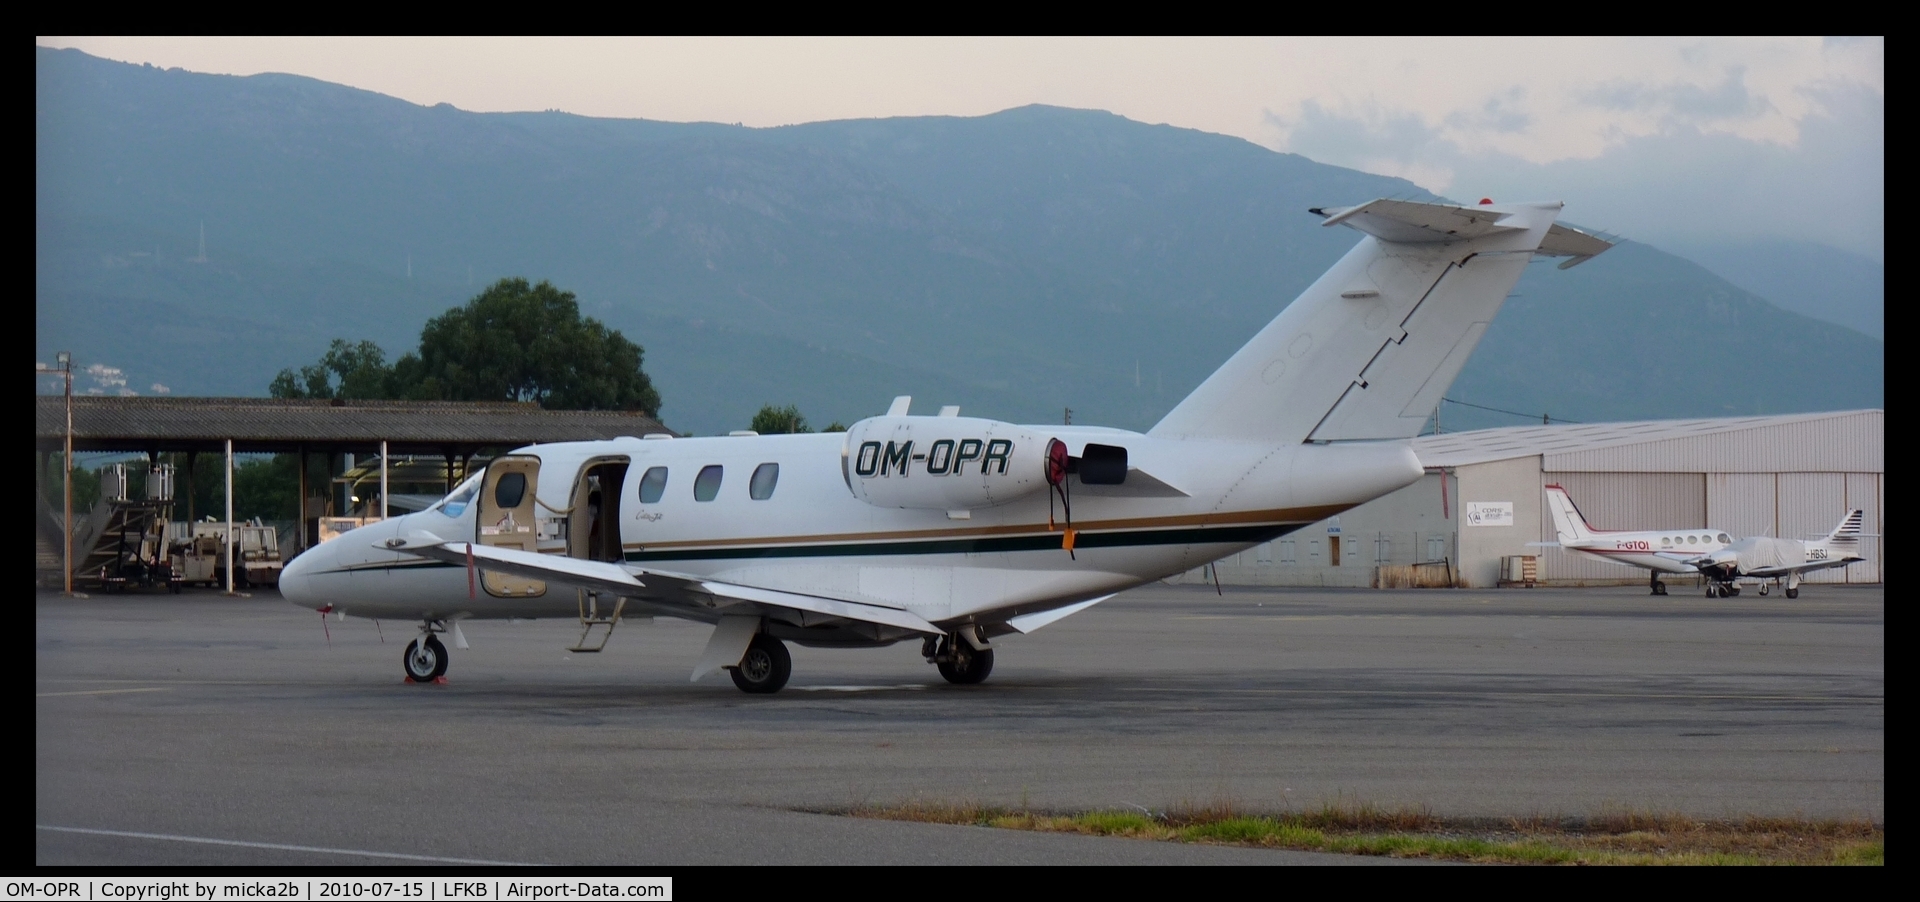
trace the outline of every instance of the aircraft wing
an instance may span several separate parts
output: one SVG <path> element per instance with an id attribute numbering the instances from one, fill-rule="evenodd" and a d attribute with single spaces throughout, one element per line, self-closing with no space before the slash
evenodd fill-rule
<path id="1" fill-rule="evenodd" d="M 663 605 L 708 610 L 741 602 L 802 613 L 795 619 L 804 624 L 824 618 L 838 618 L 872 623 L 936 636 L 945 632 L 910 611 L 866 602 L 739 585 L 687 575 L 646 569 L 634 570 L 621 565 L 462 542 L 448 542 L 421 532 L 408 537 L 391 539 L 376 547 L 461 565 L 555 583 Z"/>
<path id="2" fill-rule="evenodd" d="M 1793 572 L 1804 573 L 1843 566 L 1863 560 L 1855 556 L 1854 558 L 1836 558 L 1820 561 L 1811 561 L 1801 564 L 1742 569 L 1739 575 L 1766 578 L 1784 576 Z"/>

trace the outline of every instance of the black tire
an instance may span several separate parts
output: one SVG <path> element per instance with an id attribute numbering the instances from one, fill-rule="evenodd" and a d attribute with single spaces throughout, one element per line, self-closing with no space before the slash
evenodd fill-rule
<path id="1" fill-rule="evenodd" d="M 977 684 L 983 682 L 992 671 L 994 656 L 992 649 L 976 650 L 963 641 L 954 645 L 951 660 L 939 662 L 937 666 L 943 678 L 954 684 Z"/>
<path id="2" fill-rule="evenodd" d="M 1740 587 L 1736 585 L 1729 588 L 1729 594 L 1736 597 L 1740 595 L 1741 591 Z"/>
<path id="3" fill-rule="evenodd" d="M 1655 583 L 1652 592 L 1653 595 L 1664 596 L 1668 594 L 1666 585 L 1663 583 Z"/>
<path id="4" fill-rule="evenodd" d="M 403 667 L 408 678 L 416 682 L 429 682 L 444 675 L 449 667 L 448 654 L 443 644 L 435 637 L 429 636 L 423 644 L 419 639 L 409 643 L 403 657 Z"/>
<path id="5" fill-rule="evenodd" d="M 1717 587 L 1716 588 L 1716 593 L 1719 598 L 1727 598 L 1731 594 L 1729 590 L 1726 586 L 1722 585 Z"/>
<path id="6" fill-rule="evenodd" d="M 1788 588 L 1785 592 L 1787 598 L 1792 599 L 1797 599 L 1799 592 L 1798 588 Z"/>
<path id="7" fill-rule="evenodd" d="M 753 694 L 770 694 L 779 691 L 788 681 L 791 671 L 791 656 L 782 641 L 763 633 L 755 635 L 738 665 L 728 669 L 732 680 L 741 691 Z"/>

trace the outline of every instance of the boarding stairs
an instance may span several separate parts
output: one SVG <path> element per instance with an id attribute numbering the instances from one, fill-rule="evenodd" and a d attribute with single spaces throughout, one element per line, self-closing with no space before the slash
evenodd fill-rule
<path id="1" fill-rule="evenodd" d="M 620 620 L 627 600 L 623 597 L 617 599 L 610 612 L 601 611 L 600 594 L 582 589 L 578 591 L 580 622 L 583 628 L 580 639 L 569 651 L 577 653 L 597 653 L 603 650 Z M 597 644 L 588 645 L 595 631 L 599 627 L 604 627 Z"/>

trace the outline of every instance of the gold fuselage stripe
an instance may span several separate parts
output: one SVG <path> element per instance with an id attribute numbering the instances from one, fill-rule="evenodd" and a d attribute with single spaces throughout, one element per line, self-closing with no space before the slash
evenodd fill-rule
<path id="1" fill-rule="evenodd" d="M 994 526 L 831 534 L 765 536 L 637 543 L 623 543 L 623 548 L 631 551 L 759 545 L 783 545 L 905 540 L 966 538 L 1044 533 L 1050 529 L 1043 523 Z M 1086 532 L 1258 524 L 1312 523 L 1349 509 L 1353 505 L 1320 505 L 1300 508 L 1218 512 L 1172 516 L 1084 521 L 1074 524 L 1075 532 Z M 1057 522 L 1052 531 L 1059 531 L 1066 524 Z"/>

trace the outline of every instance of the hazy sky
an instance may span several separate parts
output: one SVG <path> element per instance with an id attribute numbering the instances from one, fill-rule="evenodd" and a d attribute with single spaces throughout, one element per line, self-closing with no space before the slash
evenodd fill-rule
<path id="1" fill-rule="evenodd" d="M 356 86 L 423 104 L 443 102 L 474 111 L 558 109 L 585 115 L 775 125 L 831 119 L 915 115 L 979 115 L 1031 103 L 1104 109 L 1138 120 L 1228 134 L 1321 161 L 1405 178 L 1453 198 L 1565 199 L 1569 221 L 1675 247 L 1773 236 L 1809 240 L 1884 260 L 1884 39 L 1846 39 L 411 39 L 95 38 L 40 37 L 37 42 L 124 61 L 216 73 L 288 72 Z"/>

